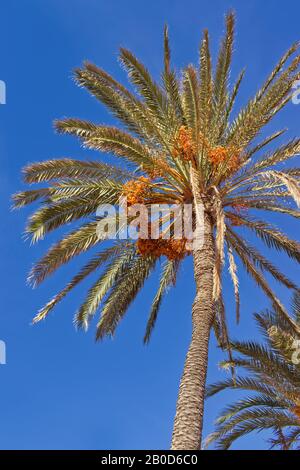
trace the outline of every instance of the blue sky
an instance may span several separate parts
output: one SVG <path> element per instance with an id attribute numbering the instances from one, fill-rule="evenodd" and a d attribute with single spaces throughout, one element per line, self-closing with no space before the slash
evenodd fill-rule
<path id="1" fill-rule="evenodd" d="M 281 55 L 292 42 L 299 39 L 299 2 L 286 0 L 283 4 L 269 0 L 244 1 L 156 0 L 149 2 L 116 0 L 109 2 L 102 0 L 12 0 L 1 5 L 1 43 L 0 78 L 7 84 L 7 105 L 0 105 L 0 181 L 2 222 L 1 259 L 2 270 L 1 293 L 0 338 L 7 343 L 7 366 L 0 365 L 0 449 L 165 449 L 169 446 L 179 380 L 190 335 L 190 313 L 194 290 L 191 263 L 187 261 L 180 274 L 177 289 L 170 291 L 165 301 L 150 345 L 144 348 L 142 341 L 148 310 L 156 285 L 154 277 L 132 306 L 113 339 L 95 344 L 93 329 L 86 334 L 75 330 L 72 323 L 73 315 L 87 288 L 86 284 L 80 287 L 56 309 L 47 321 L 35 326 L 30 325 L 33 315 L 73 274 L 83 262 L 84 256 L 63 269 L 35 291 L 26 286 L 26 275 L 32 265 L 57 238 L 56 234 L 32 247 L 22 236 L 26 217 L 32 210 L 10 211 L 10 195 L 23 187 L 19 170 L 27 163 L 54 157 L 99 158 L 96 153 L 83 151 L 76 140 L 56 135 L 52 127 L 52 120 L 66 116 L 87 119 L 100 123 L 114 122 L 104 108 L 72 81 L 72 69 L 88 58 L 125 82 L 126 78 L 117 63 L 118 46 L 126 46 L 145 62 L 153 74 L 158 77 L 162 62 L 162 33 L 164 22 L 169 24 L 174 63 L 179 67 L 196 61 L 202 28 L 209 27 L 214 57 L 223 29 L 223 15 L 231 6 L 237 11 L 237 28 L 233 79 L 245 65 L 247 70 L 239 101 L 242 105 L 256 90 Z M 226 302 L 233 336 L 247 338 L 257 335 L 251 314 L 268 306 L 268 301 L 241 272 L 242 320 L 238 328 L 233 321 L 232 287 L 229 279 L 225 279 Z M 300 107 L 290 104 L 269 127 L 268 132 L 288 126 L 290 137 L 299 135 Z M 204 435 L 212 430 L 217 413 L 234 395 L 228 393 L 207 402 Z M 212 339 L 209 364 L 209 382 L 225 375 L 217 366 L 222 357 Z M 266 447 L 261 435 L 251 435 L 235 444 L 235 449 L 258 449 Z M 298 268 L 281 255 L 271 254 L 272 258 L 295 281 L 299 276 Z M 275 223 L 297 239 L 296 223 L 292 220 L 273 217 Z M 273 287 L 285 302 L 289 302 L 289 293 L 273 283 Z"/>

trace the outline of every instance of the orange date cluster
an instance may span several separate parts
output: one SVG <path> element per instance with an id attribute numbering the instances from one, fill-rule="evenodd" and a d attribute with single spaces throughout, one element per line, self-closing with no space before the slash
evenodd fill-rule
<path id="1" fill-rule="evenodd" d="M 139 238 L 137 241 L 137 252 L 143 256 L 150 256 L 155 257 L 166 256 L 170 260 L 179 260 L 184 258 L 188 254 L 187 243 L 186 239 L 161 239 L 163 238 L 155 239 L 145 239 Z"/>

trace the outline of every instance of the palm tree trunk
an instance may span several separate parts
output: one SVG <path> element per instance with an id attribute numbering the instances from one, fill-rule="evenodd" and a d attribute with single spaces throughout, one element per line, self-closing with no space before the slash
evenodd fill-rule
<path id="1" fill-rule="evenodd" d="M 198 450 L 201 446 L 201 439 L 203 420 L 205 386 L 207 370 L 209 338 L 214 315 L 213 302 L 213 287 L 214 255 L 213 225 L 209 214 L 204 212 L 204 242 L 202 248 L 194 252 L 194 273 L 196 285 L 196 295 L 192 309 L 192 337 L 189 349 L 187 354 L 183 373 L 180 385 L 172 440 L 172 450 Z"/>

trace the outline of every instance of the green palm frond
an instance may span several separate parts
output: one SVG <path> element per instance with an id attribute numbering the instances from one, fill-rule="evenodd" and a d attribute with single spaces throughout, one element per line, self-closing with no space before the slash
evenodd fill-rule
<path id="1" fill-rule="evenodd" d="M 65 158 L 67 159 L 55 159 L 28 165 L 23 170 L 24 178 L 27 183 L 37 183 L 69 178 L 83 178 L 97 180 L 104 177 L 106 178 L 110 177 L 117 180 L 125 180 L 131 178 L 130 172 L 112 165 L 96 161 L 84 161 Z M 67 127 L 71 120 L 59 121 L 59 124 L 62 132 L 64 124 Z"/>
<path id="2" fill-rule="evenodd" d="M 84 224 L 67 235 L 61 240 L 52 246 L 43 258 L 35 264 L 30 273 L 28 278 L 29 282 L 36 286 L 57 269 L 64 264 L 68 262 L 76 256 L 86 251 L 100 241 L 97 232 L 97 220 Z"/>
<path id="3" fill-rule="evenodd" d="M 119 119 L 129 130 L 143 139 L 156 139 L 163 142 L 157 123 L 153 121 L 152 117 L 145 105 L 121 85 L 116 85 L 117 82 L 111 78 L 103 77 L 103 74 L 96 74 L 85 68 L 75 70 L 75 75 L 78 85 L 84 87 L 107 107 L 115 117 Z"/>
<path id="4" fill-rule="evenodd" d="M 168 125 L 165 121 L 167 114 L 167 100 L 158 84 L 155 83 L 146 67 L 128 50 L 124 48 L 120 48 L 120 62 L 126 70 L 129 78 L 138 91 L 144 99 L 148 109 L 151 113 L 158 121 L 163 128 Z"/>
<path id="5" fill-rule="evenodd" d="M 228 104 L 228 86 L 233 47 L 234 29 L 234 13 L 229 13 L 226 18 L 226 33 L 224 38 L 222 41 L 219 52 L 216 69 L 213 81 L 213 114 L 212 125 L 214 130 L 212 131 L 216 139 L 220 138 L 220 128 L 225 129 L 228 114 L 226 112 Z"/>
<path id="6" fill-rule="evenodd" d="M 15 194 L 12 196 L 13 202 L 13 208 L 17 209 L 20 208 L 24 207 L 37 201 L 40 199 L 44 202 L 49 196 L 49 189 L 47 188 L 42 188 L 40 189 L 30 190 L 19 192 Z"/>
<path id="7" fill-rule="evenodd" d="M 258 379 L 239 376 L 234 378 L 230 378 L 208 385 L 206 391 L 206 397 L 210 397 L 222 391 L 227 389 L 238 390 L 259 391 L 263 394 L 270 395 L 273 393 L 273 388 L 263 383 Z"/>
<path id="8" fill-rule="evenodd" d="M 106 152 L 110 152 L 119 157 L 125 158 L 130 162 L 134 163 L 140 166 L 141 164 L 148 165 L 152 160 L 151 154 L 148 148 L 144 145 L 138 139 L 134 138 L 129 134 L 114 127 L 102 126 L 94 126 L 93 131 L 88 131 L 87 133 L 83 133 L 82 129 L 82 120 L 74 124 L 74 120 L 65 120 L 57 122 L 56 127 L 61 132 L 74 134 L 82 139 L 86 147 Z"/>
<path id="9" fill-rule="evenodd" d="M 279 202 L 274 202 L 271 200 L 267 200 L 265 196 L 264 199 L 260 199 L 260 197 L 256 198 L 252 198 L 247 196 L 241 196 L 243 197 L 238 197 L 228 200 L 228 205 L 235 204 L 243 204 L 250 208 L 267 211 L 276 212 L 289 215 L 295 218 L 300 218 L 300 211 L 293 209 L 287 207 Z"/>
<path id="10" fill-rule="evenodd" d="M 118 253 L 118 257 L 114 257 L 98 279 L 89 290 L 86 298 L 75 317 L 75 324 L 81 328 L 87 328 L 91 319 L 96 312 L 101 302 L 124 272 L 128 272 L 131 260 L 135 258 L 136 254 L 135 246 L 132 244 L 129 246 L 125 246 L 122 252 Z"/>
<path id="11" fill-rule="evenodd" d="M 297 56 L 289 67 L 280 74 L 281 69 L 290 56 L 295 52 L 296 49 L 294 45 L 280 62 L 280 66 L 277 65 L 265 83 L 255 96 L 239 114 L 228 131 L 227 142 L 233 145 L 239 145 L 244 148 L 252 141 L 259 132 L 282 108 L 290 99 L 290 94 L 294 83 L 298 76 L 297 70 L 300 60 L 300 56 Z"/>
<path id="12" fill-rule="evenodd" d="M 269 285 L 266 279 L 260 271 L 256 267 L 253 263 L 250 257 L 245 252 L 241 251 L 237 244 L 235 244 L 227 235 L 227 239 L 235 252 L 238 254 L 248 274 L 253 278 L 256 283 L 263 291 L 272 302 L 273 306 L 290 324 L 294 328 L 296 332 L 300 332 L 300 327 L 290 317 L 282 304 Z M 272 268 L 273 274 L 274 276 L 274 271 Z M 278 272 L 277 277 L 278 277 Z"/>
<path id="13" fill-rule="evenodd" d="M 229 241 L 235 244 L 236 248 L 239 247 L 240 253 L 244 252 L 255 265 L 259 267 L 262 271 L 266 271 L 270 273 L 276 280 L 280 282 L 287 287 L 293 289 L 297 290 L 298 286 L 294 282 L 287 278 L 284 274 L 280 272 L 279 268 L 276 267 L 267 259 L 252 246 L 248 243 L 240 236 L 233 232 L 229 226 L 227 229 L 227 234 Z"/>
<path id="14" fill-rule="evenodd" d="M 93 272 L 98 269 L 106 262 L 111 258 L 117 256 L 123 247 L 120 243 L 120 245 L 114 245 L 110 247 L 99 253 L 90 260 L 73 278 L 66 286 L 66 287 L 57 294 L 42 308 L 34 318 L 33 322 L 37 322 L 45 318 L 56 305 L 73 289 L 87 277 Z"/>
<path id="15" fill-rule="evenodd" d="M 218 424 L 222 424 L 229 420 L 241 411 L 254 407 L 258 406 L 259 407 L 263 406 L 267 407 L 274 408 L 286 407 L 291 406 L 291 402 L 285 399 L 277 399 L 263 394 L 259 394 L 255 396 L 249 396 L 245 398 L 239 400 L 225 407 L 222 411 L 221 415 L 218 417 L 217 422 Z"/>
<path id="16" fill-rule="evenodd" d="M 207 386 L 207 398 L 227 389 L 233 389 L 241 391 L 251 391 L 252 394 L 229 405 L 221 411 L 216 424 L 216 430 L 207 438 L 207 445 L 215 442 L 218 449 L 228 449 L 235 440 L 253 431 L 257 432 L 268 429 L 272 429 L 274 437 L 268 442 L 272 447 L 276 446 L 282 449 L 287 449 L 300 444 L 299 438 L 300 432 L 299 403 L 300 381 L 300 366 L 291 360 L 292 344 L 295 338 L 300 338 L 290 327 L 289 323 L 276 312 L 266 311 L 260 314 L 255 314 L 256 321 L 265 339 L 265 343 L 233 341 L 231 345 L 234 352 L 242 355 L 236 356 L 233 361 L 223 361 L 222 365 L 225 369 L 233 365 L 244 370 L 246 375 L 239 377 L 234 381 L 230 378 Z M 299 291 L 294 294 L 292 305 L 295 320 L 300 314 Z"/>
<path id="17" fill-rule="evenodd" d="M 149 342 L 151 334 L 155 326 L 159 310 L 164 296 L 168 288 L 171 284 L 175 284 L 176 280 L 176 276 L 178 267 L 178 262 L 171 260 L 167 260 L 164 265 L 162 270 L 159 287 L 152 304 L 144 338 L 144 342 L 147 343 Z"/>
<path id="18" fill-rule="evenodd" d="M 245 69 L 240 72 L 240 73 L 234 85 L 230 94 L 229 94 L 227 103 L 225 111 L 225 116 L 223 121 L 221 124 L 219 133 L 219 137 L 222 142 L 223 138 L 223 135 L 225 131 L 228 126 L 228 121 L 233 109 L 235 102 L 237 96 L 243 79 L 245 74 Z"/>
<path id="19" fill-rule="evenodd" d="M 287 143 L 283 145 L 276 149 L 273 153 L 263 156 L 258 162 L 254 164 L 250 171 L 251 172 L 259 170 L 273 166 L 299 154 L 300 152 L 300 139 L 294 139 Z M 277 133 L 275 138 L 278 136 L 281 134 Z M 273 136 L 272 140 L 274 139 Z"/>
<path id="20" fill-rule="evenodd" d="M 245 161 L 249 159 L 258 152 L 266 146 L 282 135 L 286 132 L 286 128 L 282 130 L 278 131 L 275 132 L 271 135 L 265 138 L 260 142 L 254 146 L 249 148 L 246 153 L 245 157 Z"/>
<path id="21" fill-rule="evenodd" d="M 73 221 L 89 216 L 95 213 L 100 204 L 116 204 L 122 193 L 122 188 L 117 182 L 110 180 L 103 180 L 92 187 L 79 184 L 76 179 L 70 194 L 70 182 L 67 186 L 60 188 L 57 186 L 52 187 L 50 191 L 53 195 L 49 203 L 37 210 L 29 219 L 26 231 L 32 237 L 32 241 L 35 242 L 44 238 L 45 234 Z M 64 197 L 63 191 L 72 197 Z"/>
<path id="22" fill-rule="evenodd" d="M 286 447 L 287 445 L 287 450 L 294 447 L 295 448 L 299 450 L 300 446 L 299 443 L 297 446 L 297 442 L 299 441 L 300 432 L 300 428 L 299 430 L 298 425 L 296 428 L 292 429 L 292 431 L 285 436 L 284 436 Z M 275 442 L 275 445 L 278 445 L 278 442 Z M 279 443 L 281 443 L 280 440 Z"/>
<path id="23" fill-rule="evenodd" d="M 272 410 L 272 413 L 264 409 L 258 408 L 247 413 L 241 413 L 241 416 L 233 421 L 231 427 L 229 423 L 223 431 L 219 433 L 213 438 L 218 440 L 217 448 L 221 450 L 228 450 L 232 443 L 240 437 L 245 435 L 251 432 L 289 426 L 297 425 L 296 419 L 291 416 L 291 414 L 280 411 Z"/>
<path id="24" fill-rule="evenodd" d="M 263 240 L 266 245 L 270 248 L 273 248 L 279 251 L 284 251 L 290 258 L 294 259 L 299 262 L 300 258 L 299 243 L 295 241 L 288 238 L 285 234 L 275 227 L 262 221 L 256 220 L 251 220 L 248 218 L 240 215 L 234 214 L 234 215 L 241 224 L 250 229 L 254 231 L 259 238 Z"/>
<path id="25" fill-rule="evenodd" d="M 265 377 L 265 383 L 277 390 L 280 391 L 285 398 L 293 396 L 293 392 L 299 383 L 294 365 L 291 362 L 291 346 L 288 352 L 287 349 L 287 344 L 283 349 L 282 345 L 285 343 L 272 340 L 271 344 L 273 348 L 271 351 L 266 347 L 250 341 L 246 342 L 240 342 L 236 341 L 230 344 L 233 349 L 249 359 L 244 359 L 241 357 L 236 357 L 233 363 L 237 366 L 242 367 L 250 372 L 258 375 L 264 373 Z M 279 358 L 278 351 L 284 352 L 283 350 L 287 351 L 289 356 L 289 362 L 281 355 Z M 228 366 L 225 361 L 220 364 L 224 367 Z M 231 362 L 227 364 L 231 367 Z"/>
<path id="26" fill-rule="evenodd" d="M 175 70 L 172 69 L 170 64 L 171 60 L 171 53 L 169 43 L 168 28 L 169 27 L 165 26 L 164 31 L 164 70 L 162 74 L 162 78 L 163 84 L 168 101 L 168 104 L 172 111 L 170 114 L 172 118 L 176 117 L 180 125 L 180 123 L 184 124 L 184 117 L 183 113 L 181 96 L 180 91 L 180 86 Z"/>
<path id="27" fill-rule="evenodd" d="M 131 261 L 126 271 L 122 273 L 120 277 L 116 279 L 111 292 L 103 307 L 100 320 L 97 325 L 97 329 L 96 338 L 99 339 L 106 335 L 113 335 L 116 328 L 132 302 L 140 290 L 143 286 L 145 281 L 154 268 L 156 263 L 156 258 L 144 258 L 139 256 Z"/>
<path id="28" fill-rule="evenodd" d="M 207 138 L 209 137 L 208 132 L 209 134 L 208 127 L 211 121 L 212 91 L 213 84 L 212 83 L 212 72 L 211 59 L 209 45 L 209 38 L 208 31 L 204 30 L 203 38 L 200 50 L 200 95 L 199 99 L 201 126 L 201 130 L 204 136 Z"/>
<path id="29" fill-rule="evenodd" d="M 199 134 L 200 130 L 200 116 L 201 112 L 200 110 L 199 89 L 199 85 L 198 81 L 197 72 L 195 68 L 191 65 L 184 71 L 183 86 L 183 107 L 185 119 L 189 127 L 192 131 L 196 143 L 198 143 Z"/>
<path id="30" fill-rule="evenodd" d="M 66 224 L 92 214 L 95 212 L 99 203 L 88 198 L 77 197 L 70 201 L 64 201 L 50 204 L 37 210 L 29 219 L 26 231 L 32 238 L 32 243 L 44 238 L 46 234 Z"/>

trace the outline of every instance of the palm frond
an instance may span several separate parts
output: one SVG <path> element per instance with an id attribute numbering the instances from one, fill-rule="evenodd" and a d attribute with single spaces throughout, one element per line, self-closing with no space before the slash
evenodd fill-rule
<path id="1" fill-rule="evenodd" d="M 152 157 L 149 150 L 140 140 L 133 137 L 129 134 L 115 127 L 109 126 L 94 126 L 94 129 L 85 134 L 82 130 L 82 121 L 78 122 L 75 125 L 73 118 L 71 121 L 67 120 L 57 122 L 56 127 L 62 132 L 75 134 L 83 140 L 85 146 L 89 148 L 99 150 L 105 152 L 110 152 L 119 157 L 126 158 L 129 162 L 134 163 L 138 166 L 145 165 L 149 165 L 149 160 L 152 164 Z"/>
<path id="2" fill-rule="evenodd" d="M 45 202 L 49 196 L 49 189 L 47 188 L 39 188 L 41 189 L 30 190 L 19 192 L 15 194 L 12 196 L 13 202 L 13 208 L 18 209 L 26 206 L 27 205 L 31 204 L 39 200 L 39 199 Z"/>
<path id="3" fill-rule="evenodd" d="M 42 282 L 51 274 L 61 266 L 68 262 L 76 256 L 86 251 L 100 241 L 97 232 L 97 220 L 84 224 L 67 235 L 61 240 L 52 246 L 46 254 L 33 267 L 28 277 L 28 281 L 34 286 L 36 286 Z"/>
<path id="4" fill-rule="evenodd" d="M 33 324 L 45 318 L 56 305 L 73 289 L 87 277 L 93 272 L 98 269 L 106 262 L 111 258 L 116 256 L 119 253 L 121 245 L 116 245 L 106 248 L 105 250 L 99 253 L 90 260 L 73 278 L 69 283 L 44 306 L 33 319 Z"/>
<path id="5" fill-rule="evenodd" d="M 160 307 L 164 296 L 167 290 L 171 284 L 175 284 L 176 280 L 176 276 L 178 268 L 178 262 L 171 260 L 167 260 L 164 265 L 162 270 L 159 287 L 152 304 L 151 309 L 146 328 L 144 339 L 144 343 L 148 343 L 155 325 Z"/>
<path id="6" fill-rule="evenodd" d="M 145 105 L 126 89 L 107 74 L 92 71 L 88 68 L 75 70 L 75 75 L 78 85 L 84 87 L 107 107 L 115 117 L 119 119 L 129 130 L 143 139 L 148 139 L 152 142 L 155 138 L 159 143 L 164 143 L 159 126 Z"/>
<path id="7" fill-rule="evenodd" d="M 213 82 L 213 103 L 212 134 L 215 136 L 214 139 L 216 143 L 218 138 L 220 137 L 219 133 L 220 123 L 226 120 L 227 115 L 226 111 L 228 100 L 228 86 L 230 67 L 232 56 L 234 32 L 234 24 L 235 20 L 233 12 L 230 12 L 226 17 L 226 34 L 222 41 L 219 52 L 215 74 Z"/>
<path id="8" fill-rule="evenodd" d="M 163 129 L 168 124 L 164 121 L 167 116 L 167 101 L 160 87 L 155 83 L 146 67 L 128 50 L 124 48 L 120 48 L 120 61 L 126 70 L 131 81 L 144 99 L 147 106 L 151 113 L 160 123 Z"/>
<path id="9" fill-rule="evenodd" d="M 212 74 L 211 59 L 209 47 L 209 38 L 208 31 L 204 30 L 203 38 L 200 50 L 200 105 L 201 132 L 206 139 L 208 136 L 208 128 L 211 118 L 212 92 Z"/>
<path id="10" fill-rule="evenodd" d="M 249 159 L 263 148 L 285 133 L 287 129 L 282 129 L 284 130 L 277 131 L 272 134 L 264 139 L 260 142 L 251 148 L 248 149 L 245 155 L 245 160 Z"/>
<path id="11" fill-rule="evenodd" d="M 26 183 L 38 183 L 61 179 L 72 178 L 100 179 L 104 177 L 119 180 L 125 180 L 131 178 L 131 174 L 127 170 L 119 168 L 115 166 L 106 164 L 101 162 L 84 160 L 84 161 L 66 158 L 64 159 L 56 159 L 30 164 L 23 169 L 24 179 Z M 69 126 L 73 120 L 65 120 L 63 121 L 59 121 L 60 131 L 63 132 L 68 132 Z"/>
<path id="12" fill-rule="evenodd" d="M 280 282 L 288 288 L 297 290 L 298 289 L 297 285 L 288 278 L 276 267 L 256 249 L 247 242 L 242 237 L 238 235 L 234 232 L 228 226 L 227 231 L 230 242 L 240 249 L 240 253 L 244 252 L 252 261 L 255 265 L 259 267 L 262 271 L 266 271 L 270 273 L 276 280 Z"/>
<path id="13" fill-rule="evenodd" d="M 245 69 L 240 72 L 240 73 L 236 81 L 230 94 L 229 93 L 228 101 L 226 107 L 224 120 L 220 127 L 219 136 L 218 134 L 219 139 L 222 138 L 225 131 L 228 125 L 228 121 L 233 109 L 235 102 L 237 96 L 243 79 L 245 74 Z"/>
<path id="14" fill-rule="evenodd" d="M 298 207 L 299 209 L 300 205 L 300 187 L 298 181 L 294 178 L 282 172 L 276 171 L 272 171 L 264 172 L 260 174 L 260 178 L 264 179 L 268 179 L 279 180 L 282 184 L 286 186 L 286 188 L 290 193 Z"/>
<path id="15" fill-rule="evenodd" d="M 169 43 L 168 28 L 169 27 L 165 26 L 164 31 L 164 70 L 162 76 L 163 83 L 164 87 L 167 97 L 169 106 L 172 108 L 174 116 L 178 118 L 179 124 L 184 124 L 183 119 L 184 119 L 183 114 L 182 104 L 180 92 L 180 86 L 174 70 L 173 71 L 170 64 L 171 58 L 171 53 Z"/>
<path id="16" fill-rule="evenodd" d="M 130 305 L 144 284 L 149 275 L 154 268 L 156 263 L 156 259 L 151 257 L 145 258 L 139 256 L 132 260 L 124 273 L 116 280 L 111 292 L 103 307 L 100 320 L 97 325 L 96 339 L 98 340 L 107 335 L 113 335 L 117 326 Z"/>
<path id="17" fill-rule="evenodd" d="M 118 257 L 112 259 L 110 263 L 106 268 L 98 279 L 89 290 L 86 299 L 80 307 L 75 317 L 75 324 L 80 328 L 88 329 L 87 328 L 91 319 L 96 312 L 102 301 L 109 292 L 112 287 L 122 274 L 128 270 L 130 263 L 136 255 L 136 250 L 134 244 L 127 246 L 123 246 L 123 251 L 118 254 Z"/>
<path id="18" fill-rule="evenodd" d="M 194 141 L 198 143 L 200 128 L 200 115 L 201 113 L 200 109 L 199 90 L 199 86 L 197 74 L 196 69 L 191 65 L 186 68 L 184 72 L 183 81 L 183 87 L 182 96 L 184 115 L 189 128 L 192 130 L 193 134 Z"/>
<path id="19" fill-rule="evenodd" d="M 280 74 L 282 67 L 291 55 L 296 51 L 297 47 L 293 46 L 283 57 L 280 62 L 275 68 L 265 83 L 255 96 L 239 114 L 232 124 L 228 132 L 227 139 L 227 144 L 238 145 L 242 148 L 246 147 L 266 124 L 287 104 L 290 99 L 290 93 L 294 82 L 298 76 L 296 71 L 299 65 L 300 60 L 300 56 L 297 56 L 286 70 Z"/>
<path id="20" fill-rule="evenodd" d="M 207 386 L 207 396 L 211 396 L 223 390 L 232 389 L 255 392 L 254 394 L 242 398 L 227 406 L 220 414 L 217 421 L 215 430 L 208 438 L 206 444 L 216 443 L 216 447 L 220 449 L 228 449 L 235 440 L 251 432 L 272 429 L 274 437 L 268 440 L 271 447 L 278 446 L 286 450 L 299 444 L 300 424 L 298 413 L 299 401 L 300 369 L 298 364 L 294 364 L 288 356 L 291 352 L 291 346 L 295 333 L 286 320 L 275 311 L 267 311 L 260 314 L 255 314 L 256 321 L 266 341 L 262 343 L 250 341 L 232 341 L 231 345 L 234 352 L 241 354 L 241 356 L 235 356 L 234 361 L 222 361 L 221 366 L 226 369 L 233 365 L 243 369 L 247 374 L 239 377 L 234 381 L 230 378 Z M 299 313 L 300 304 L 295 306 L 295 318 Z M 294 297 L 298 299 L 298 291 Z"/>
<path id="21" fill-rule="evenodd" d="M 49 190 L 52 194 L 51 201 L 37 210 L 29 219 L 26 229 L 27 234 L 31 236 L 33 243 L 44 238 L 45 234 L 71 222 L 94 214 L 100 204 L 117 204 L 118 200 L 122 193 L 122 186 L 114 180 L 102 180 L 100 184 L 86 187 L 75 182 L 70 193 L 70 181 L 67 186 L 58 187 L 54 187 Z M 68 192 L 71 197 L 65 197 Z"/>
<path id="22" fill-rule="evenodd" d="M 268 247 L 273 248 L 279 251 L 283 251 L 291 258 L 299 262 L 300 258 L 299 243 L 289 238 L 275 227 L 262 221 L 256 220 L 249 220 L 249 218 L 240 215 L 234 214 L 238 221 L 240 221 L 242 225 L 244 225 L 250 229 L 255 232 L 258 237 L 261 238 Z"/>
<path id="23" fill-rule="evenodd" d="M 296 332 L 300 332 L 300 328 L 298 326 L 290 317 L 282 304 L 273 291 L 270 287 L 267 281 L 264 276 L 260 273 L 252 262 L 248 255 L 239 248 L 227 235 L 227 239 L 229 243 L 240 258 L 245 268 L 248 273 L 254 280 L 257 284 L 271 300 L 273 305 L 283 317 L 287 318 L 286 319 L 295 330 Z"/>

